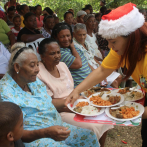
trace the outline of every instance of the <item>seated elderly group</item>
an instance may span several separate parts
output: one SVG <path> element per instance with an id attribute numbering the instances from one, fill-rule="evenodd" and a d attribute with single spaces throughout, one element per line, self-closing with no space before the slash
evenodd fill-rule
<path id="1" fill-rule="evenodd" d="M 94 21 L 95 17 L 90 14 L 80 13 L 85 15 L 83 20 L 82 23 L 77 23 L 74 27 L 66 23 L 57 23 L 55 26 L 55 18 L 52 16 L 47 16 L 42 19 L 40 16 L 40 12 L 37 12 L 41 9 L 39 6 L 35 9 L 39 9 L 35 14 L 28 12 L 23 17 L 25 27 L 20 30 L 17 37 L 17 43 L 11 42 L 11 55 L 7 50 L 0 42 L 0 61 L 3 61 L 0 67 L 5 70 L 0 72 L 0 84 L 1 100 L 15 103 L 20 107 L 23 114 L 23 118 L 24 128 L 22 136 L 20 137 L 26 147 L 40 147 L 44 146 L 51 147 L 67 147 L 71 146 L 84 147 L 97 147 L 99 146 L 104 147 L 107 131 L 114 127 L 111 125 L 95 124 L 91 123 L 75 122 L 73 119 L 75 114 L 68 109 L 66 105 L 67 101 L 66 98 L 73 90 L 79 84 L 94 70 L 100 65 L 103 59 L 102 55 L 97 46 L 96 41 L 92 42 L 88 40 L 94 40 L 89 36 L 93 35 L 92 30 L 93 29 L 89 21 Z M 121 81 L 121 77 L 118 73 L 114 72 L 113 75 L 107 78 L 103 86 L 108 87 L 118 87 Z M 38 50 L 42 61 L 38 61 L 35 51 L 25 46 L 25 43 L 33 41 L 39 38 L 45 38 L 40 42 Z M 38 18 L 43 20 L 44 26 L 40 31 L 36 29 Z M 10 39 L 13 39 L 7 27 L 7 31 L 6 32 Z M 74 15 L 71 13 L 66 13 L 66 15 Z M 101 82 L 99 84 L 95 86 L 101 86 Z M 38 17 L 37 22 L 35 17 Z M 23 9 L 27 8 L 25 5 Z M 14 138 L 12 141 L 16 141 Z"/>

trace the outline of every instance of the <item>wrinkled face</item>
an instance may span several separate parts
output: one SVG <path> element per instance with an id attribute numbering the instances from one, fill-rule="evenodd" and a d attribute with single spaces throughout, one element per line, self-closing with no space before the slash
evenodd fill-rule
<path id="1" fill-rule="evenodd" d="M 58 33 L 57 38 L 57 39 L 59 43 L 60 47 L 65 48 L 69 47 L 71 43 L 72 37 L 70 31 L 71 30 L 66 29 L 64 30 L 62 30 Z"/>
<path id="2" fill-rule="evenodd" d="M 42 61 L 45 66 L 46 67 L 50 66 L 54 66 L 58 64 L 59 64 L 61 57 L 60 49 L 58 44 L 56 43 L 52 43 L 50 44 L 46 44 L 45 48 L 46 46 L 46 51 L 43 56 L 42 54 L 41 57 Z"/>
<path id="3" fill-rule="evenodd" d="M 54 18 L 47 18 L 46 22 L 45 23 L 45 27 L 46 27 L 51 30 L 52 30 L 55 25 L 55 23 Z"/>
<path id="4" fill-rule="evenodd" d="M 30 83 L 36 81 L 36 77 L 39 71 L 39 65 L 37 57 L 35 54 L 31 53 L 32 54 L 27 54 L 27 59 L 23 62 L 21 68 L 20 66 L 19 74 L 18 74 L 21 80 L 25 82 L 26 83 Z"/>
<path id="5" fill-rule="evenodd" d="M 73 21 L 73 19 L 74 19 L 72 14 L 71 13 L 67 13 L 69 14 L 66 14 L 65 22 L 70 25 L 72 25 Z"/>
<path id="6" fill-rule="evenodd" d="M 107 39 L 108 43 L 108 46 L 111 50 L 111 48 L 119 55 L 123 55 L 127 46 L 128 41 L 128 37 L 118 37 L 114 39 Z"/>
<path id="7" fill-rule="evenodd" d="M 96 22 L 95 17 L 91 17 L 87 20 L 86 25 L 86 27 L 91 30 L 94 30 L 95 28 Z"/>
<path id="8" fill-rule="evenodd" d="M 13 22 L 13 23 L 16 27 L 20 27 L 21 23 L 21 18 L 20 17 L 16 17 Z"/>
<path id="9" fill-rule="evenodd" d="M 37 6 L 37 10 L 36 8 L 35 13 L 37 15 L 41 15 L 42 11 L 42 7 L 41 6 Z"/>
<path id="10" fill-rule="evenodd" d="M 21 138 L 23 134 L 23 113 L 21 113 L 20 117 L 13 131 L 13 132 L 14 141 L 16 141 L 20 139 L 21 139 Z"/>
<path id="11" fill-rule="evenodd" d="M 36 28 L 37 28 L 37 24 L 36 17 L 34 15 L 30 15 L 32 16 L 29 16 L 25 22 L 25 26 L 30 29 L 32 30 Z"/>
<path id="12" fill-rule="evenodd" d="M 15 13 L 15 11 L 9 11 L 8 14 L 9 17 L 12 18 L 14 17 Z"/>
<path id="13" fill-rule="evenodd" d="M 84 23 L 84 16 L 86 15 L 82 15 L 78 17 L 77 18 L 77 22 L 80 23 Z"/>
<path id="14" fill-rule="evenodd" d="M 79 30 L 75 32 L 74 31 L 74 36 L 77 41 L 81 44 L 83 45 L 85 42 L 86 37 L 87 33 L 87 31 L 83 29 L 81 29 Z"/>
<path id="15" fill-rule="evenodd" d="M 22 11 L 21 11 L 23 15 L 23 17 L 26 13 L 30 12 L 28 5 L 27 7 L 26 5 Z"/>

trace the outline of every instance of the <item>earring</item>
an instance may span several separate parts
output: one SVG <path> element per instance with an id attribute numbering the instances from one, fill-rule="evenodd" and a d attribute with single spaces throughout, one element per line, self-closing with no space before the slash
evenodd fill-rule
<path id="1" fill-rule="evenodd" d="M 17 74 L 19 73 L 18 71 Z"/>

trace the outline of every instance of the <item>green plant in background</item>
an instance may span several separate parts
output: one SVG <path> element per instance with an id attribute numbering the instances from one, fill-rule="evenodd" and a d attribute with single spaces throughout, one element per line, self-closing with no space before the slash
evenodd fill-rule
<path id="1" fill-rule="evenodd" d="M 57 14 L 61 21 L 62 19 L 63 21 L 63 16 L 66 11 L 70 8 L 74 9 L 75 15 L 80 10 L 85 7 L 86 4 L 91 4 L 93 6 L 93 10 L 95 13 L 99 12 L 100 8 L 99 3 L 100 5 L 100 0 L 30 0 L 19 0 L 19 3 L 22 4 L 27 4 L 29 6 L 35 6 L 35 5 L 39 4 L 43 7 L 41 8 L 49 7 Z M 111 8 L 115 8 L 126 3 L 131 2 L 136 4 L 138 8 L 142 9 L 143 8 L 147 8 L 147 0 L 106 0 L 106 6 L 108 9 Z M 6 1 L 7 0 L 1 0 L 1 6 L 3 6 Z"/>

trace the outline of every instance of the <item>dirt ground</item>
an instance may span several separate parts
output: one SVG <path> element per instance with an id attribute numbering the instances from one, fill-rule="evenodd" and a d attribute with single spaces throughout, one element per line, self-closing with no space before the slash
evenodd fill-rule
<path id="1" fill-rule="evenodd" d="M 141 135 L 141 126 L 133 127 L 126 127 L 118 126 L 114 126 L 114 129 L 108 131 L 107 137 L 106 140 L 105 147 L 141 147 L 142 142 Z M 122 143 L 122 140 L 126 142 L 128 143 L 126 144 Z"/>

